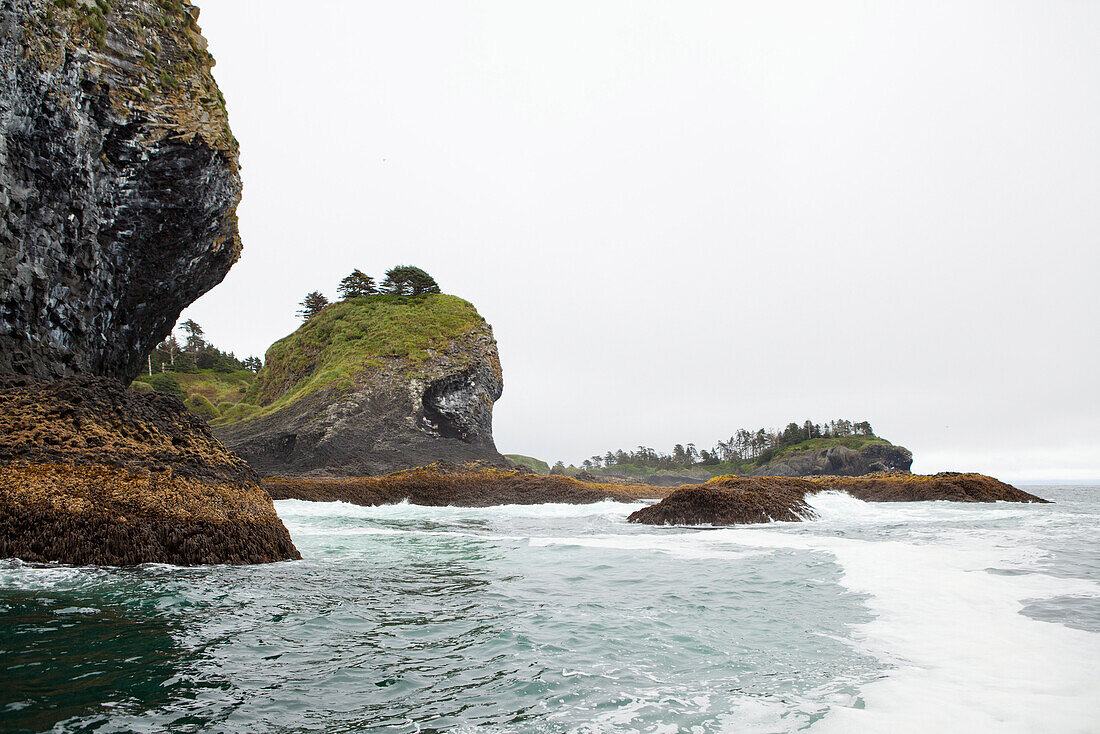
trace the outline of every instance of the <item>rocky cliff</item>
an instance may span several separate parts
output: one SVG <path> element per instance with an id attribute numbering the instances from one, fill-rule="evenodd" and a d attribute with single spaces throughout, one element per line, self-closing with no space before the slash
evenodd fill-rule
<path id="1" fill-rule="evenodd" d="M 470 303 L 451 295 L 434 295 L 416 298 L 381 295 L 357 298 L 330 305 L 293 334 L 271 346 L 249 398 L 255 406 L 214 429 L 224 442 L 264 475 L 358 476 L 384 473 L 442 461 L 460 463 L 479 460 L 504 465 L 492 438 L 492 410 L 503 389 L 501 366 L 492 330 Z"/>
<path id="2" fill-rule="evenodd" d="M 223 99 L 210 73 L 213 62 L 196 22 L 199 9 L 181 0 L 0 0 L 0 372 L 51 379 L 76 374 L 108 376 L 127 382 L 136 374 L 146 353 L 168 334 L 183 307 L 220 282 L 241 251 L 235 211 L 241 192 L 235 140 L 228 125 Z"/>
<path id="3" fill-rule="evenodd" d="M 182 564 L 264 562 L 299 556 L 253 470 L 218 443 L 204 423 L 173 398 L 133 393 L 125 388 L 151 348 L 168 334 L 181 309 L 222 279 L 240 251 L 235 211 L 240 195 L 236 143 L 228 127 L 223 100 L 209 72 L 213 63 L 195 21 L 199 11 L 184 0 L 0 0 L 0 556 L 36 561 L 122 565 L 154 561 Z"/>
<path id="4" fill-rule="evenodd" d="M 893 471 L 909 471 L 913 460 L 911 452 L 903 447 L 882 442 L 869 444 L 856 449 L 841 445 L 835 445 L 825 448 L 787 453 L 752 471 L 753 476 L 779 476 L 798 477 L 820 475 L 858 476 L 874 472 Z"/>

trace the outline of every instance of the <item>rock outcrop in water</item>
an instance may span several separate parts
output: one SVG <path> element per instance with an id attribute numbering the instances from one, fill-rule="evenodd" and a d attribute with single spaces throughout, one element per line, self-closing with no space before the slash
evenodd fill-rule
<path id="1" fill-rule="evenodd" d="M 212 61 L 195 21 L 199 10 L 181 0 L 1 0 L 0 13 L 0 376 L 0 557 L 84 564 L 179 563 L 250 563 L 299 557 L 254 471 L 218 443 L 205 424 L 172 398 L 128 392 L 120 381 L 130 382 L 148 351 L 167 335 L 183 307 L 220 282 L 241 251 L 235 211 L 240 195 L 236 143 L 228 127 L 224 104 L 210 72 Z"/>
<path id="2" fill-rule="evenodd" d="M 183 308 L 222 280 L 241 250 L 235 210 L 241 194 L 236 143 L 228 125 L 224 102 L 210 72 L 213 62 L 196 22 L 198 9 L 183 0 L 5 0 L 0 5 L 0 261 L 0 372 L 50 379 L 87 373 L 130 382 L 153 346 L 167 336 Z"/>
<path id="3" fill-rule="evenodd" d="M 821 491 L 828 490 L 843 491 L 861 500 L 875 502 L 943 501 L 961 502 L 1003 502 L 1043 503 L 1047 501 L 989 476 L 975 473 L 946 472 L 930 475 L 920 475 L 903 472 L 879 472 L 858 477 L 824 476 L 807 478 Z"/>
<path id="4" fill-rule="evenodd" d="M 444 461 L 455 464 L 482 460 L 505 467 L 507 461 L 497 452 L 492 435 L 492 410 L 503 389 L 502 371 L 492 329 L 469 303 L 451 295 L 430 295 L 419 299 L 381 295 L 356 298 L 330 305 L 295 332 L 270 348 L 249 400 L 256 404 L 237 421 L 215 426 L 216 434 L 264 475 L 282 474 L 352 477 L 385 473 Z"/>
<path id="5" fill-rule="evenodd" d="M 263 480 L 263 486 L 274 499 L 297 499 L 311 501 L 339 501 L 366 506 L 393 504 L 402 502 L 430 506 L 486 507 L 495 505 L 556 503 L 585 504 L 606 500 L 627 501 L 656 498 L 666 492 L 642 485 L 614 485 L 584 482 L 573 478 L 557 475 L 548 476 L 522 470 L 504 470 L 487 465 L 459 466 L 440 464 L 386 475 L 342 479 L 294 477 L 270 477 Z"/>
<path id="6" fill-rule="evenodd" d="M 738 477 L 719 477 L 701 485 L 680 487 L 672 492 L 660 502 L 632 513 L 628 518 L 628 522 L 656 525 L 724 525 L 765 523 L 773 521 L 798 521 L 815 517 L 814 511 L 805 501 L 805 495 L 815 487 L 802 479 L 771 477 L 750 478 Z"/>
<path id="7" fill-rule="evenodd" d="M 779 476 L 802 477 L 820 475 L 857 476 L 877 472 L 898 470 L 908 472 L 913 462 L 912 453 L 904 447 L 883 443 L 872 443 L 857 450 L 843 445 L 836 445 L 821 449 L 786 454 L 752 471 L 754 476 Z"/>
<path id="8" fill-rule="evenodd" d="M 259 563 L 300 557 L 254 471 L 213 437 L 204 421 L 188 412 L 176 398 L 159 394 L 139 395 L 108 378 L 76 377 L 48 383 L 26 378 L 0 380 L 0 558 L 87 564 L 127 565 L 154 562 L 188 565 L 208 563 Z"/>
<path id="9" fill-rule="evenodd" d="M 934 475 L 914 475 L 903 471 L 856 477 L 828 476 L 801 479 L 789 477 L 719 477 L 697 486 L 681 487 L 656 504 L 633 513 L 627 520 L 634 522 L 661 525 L 725 525 L 777 521 L 799 521 L 815 517 L 812 509 L 805 496 L 824 491 L 844 491 L 865 502 L 931 501 L 936 500 L 963 502 L 1047 502 L 1042 499 L 987 476 L 978 474 L 942 473 Z"/>

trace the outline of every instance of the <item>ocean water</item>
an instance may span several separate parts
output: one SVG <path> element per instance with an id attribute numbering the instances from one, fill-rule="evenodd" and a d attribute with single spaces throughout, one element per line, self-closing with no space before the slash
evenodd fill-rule
<path id="1" fill-rule="evenodd" d="M 0 561 L 0 730 L 76 732 L 431 732 L 923 732 L 1100 732 L 1100 487 L 1039 487 L 1053 505 L 869 504 L 833 492 L 813 498 L 819 520 L 724 529 L 643 527 L 624 523 L 634 504 L 430 508 L 406 505 L 366 508 L 339 503 L 276 502 L 305 560 L 264 566 L 191 568 L 152 565 L 134 569 L 39 567 Z"/>

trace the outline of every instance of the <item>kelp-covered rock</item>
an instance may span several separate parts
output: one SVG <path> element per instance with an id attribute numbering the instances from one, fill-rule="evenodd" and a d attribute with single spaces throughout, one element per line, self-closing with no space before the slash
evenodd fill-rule
<path id="1" fill-rule="evenodd" d="M 241 195 L 236 143 L 228 125 L 224 102 L 210 71 L 213 62 L 196 22 L 199 10 L 184 0 L 2 0 L 0 6 L 0 372 L 50 379 L 82 373 L 131 381 L 151 348 L 168 334 L 182 309 L 222 280 L 241 250 L 235 210 Z"/>
<path id="2" fill-rule="evenodd" d="M 825 489 L 843 491 L 861 500 L 876 502 L 940 501 L 967 502 L 1035 502 L 1044 503 L 1048 501 L 988 476 L 975 473 L 946 472 L 930 475 L 920 475 L 903 472 L 880 472 L 858 477 L 832 476 L 808 477 L 820 492 Z"/>
<path id="3" fill-rule="evenodd" d="M 455 296 L 438 294 L 417 298 L 383 295 L 360 297 L 329 305 L 292 334 L 271 346 L 246 403 L 238 406 L 240 415 L 214 422 L 216 434 L 264 475 L 322 475 L 347 477 L 382 474 L 443 461 L 459 464 L 479 460 L 506 467 L 507 461 L 497 452 L 492 435 L 492 410 L 503 389 L 501 366 L 492 330 L 471 304 Z"/>
<path id="4" fill-rule="evenodd" d="M 801 478 L 785 477 L 718 477 L 701 485 L 681 487 L 656 504 L 629 515 L 628 521 L 659 525 L 724 525 L 812 519 L 815 514 L 806 497 L 822 491 L 841 491 L 868 502 L 952 501 L 959 502 L 1047 502 L 984 474 L 946 472 L 933 475 L 918 475 L 897 471 L 875 473 L 860 477 L 826 476 Z"/>
<path id="5" fill-rule="evenodd" d="M 721 525 L 764 523 L 775 521 L 798 521 L 816 516 L 805 500 L 806 493 L 815 489 L 814 485 L 797 478 L 764 477 L 754 478 L 725 476 L 716 478 L 701 485 L 680 487 L 672 492 L 660 502 L 632 513 L 628 518 L 629 522 L 657 525 Z"/>
<path id="6" fill-rule="evenodd" d="M 253 469 L 219 443 L 202 420 L 190 414 L 176 398 L 156 393 L 139 394 L 110 379 L 79 377 L 49 383 L 28 379 L 0 379 L 0 557 L 79 564 L 128 565 L 154 561 L 184 565 L 211 563 L 259 563 L 300 557 Z"/>
<path id="7" fill-rule="evenodd" d="M 504 470 L 486 465 L 460 466 L 441 464 L 381 475 L 352 478 L 270 477 L 263 480 L 263 486 L 274 499 L 298 499 L 310 501 L 340 501 L 367 506 L 407 502 L 420 505 L 478 507 L 509 504 L 537 504 L 546 503 L 587 504 L 605 500 L 632 501 L 660 496 L 665 491 L 642 485 L 617 485 L 587 482 L 560 475 L 541 475 L 528 470 Z"/>
<path id="8" fill-rule="evenodd" d="M 224 103 L 210 72 L 213 63 L 196 23 L 198 10 L 185 0 L 1 0 L 0 9 L 0 371 L 0 389 L 0 556 L 36 561 L 127 564 L 155 561 L 177 563 L 249 563 L 299 557 L 249 465 L 229 452 L 175 398 L 130 393 L 115 379 L 130 382 L 150 349 L 167 335 L 182 309 L 222 279 L 241 251 L 235 211 L 240 195 L 236 142 L 228 126 Z"/>

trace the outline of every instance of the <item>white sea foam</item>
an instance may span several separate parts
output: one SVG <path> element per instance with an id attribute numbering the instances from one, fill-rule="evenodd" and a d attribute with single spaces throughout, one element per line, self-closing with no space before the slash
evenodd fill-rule
<path id="1" fill-rule="evenodd" d="M 858 540 L 807 533 L 772 532 L 768 529 L 736 528 L 717 532 L 732 543 L 770 548 L 791 547 L 832 552 L 843 569 L 843 585 L 865 595 L 875 619 L 857 630 L 864 649 L 895 667 L 885 678 L 864 686 L 860 693 L 866 708 L 834 706 L 811 732 L 1048 732 L 1094 734 L 1100 725 L 1100 635 L 1034 620 L 1019 614 L 1023 600 L 1067 594 L 1098 595 L 1100 586 L 1092 581 L 1058 578 L 1036 573 L 1006 576 L 986 571 L 1018 557 L 1013 548 L 1003 547 L 1001 533 L 982 534 L 979 528 L 951 536 L 948 543 L 915 543 L 902 540 Z M 828 523 L 897 522 L 906 519 L 944 520 L 960 512 L 958 507 L 871 505 L 850 499 L 824 496 L 815 500 L 827 530 Z"/>
<path id="2" fill-rule="evenodd" d="M 826 492 L 809 499 L 819 518 L 813 522 L 695 531 L 618 526 L 630 512 L 645 505 L 604 502 L 593 505 L 517 505 L 482 508 L 424 507 L 406 504 L 367 508 L 341 503 L 276 502 L 287 523 L 357 517 L 377 522 L 495 520 L 531 518 L 598 518 L 598 522 L 573 536 L 523 537 L 532 547 L 569 547 L 668 554 L 679 557 L 735 562 L 740 558 L 786 548 L 829 553 L 838 560 L 844 587 L 862 595 L 874 619 L 853 629 L 855 645 L 890 666 L 886 676 L 862 686 L 856 698 L 838 694 L 814 697 L 831 708 L 809 729 L 814 732 L 965 733 L 975 732 L 1095 734 L 1100 728 L 1100 635 L 1020 615 L 1025 601 L 1067 595 L 1097 597 L 1100 587 L 1096 582 L 1034 573 L 1039 552 L 1026 539 L 1062 522 L 1056 508 L 1014 505 L 964 505 L 952 503 L 866 503 L 842 493 Z M 752 700 L 718 717 L 733 731 L 782 731 L 797 722 L 783 708 L 752 710 Z M 636 712 L 629 706 L 595 719 L 591 731 L 616 730 Z M 374 528 L 361 528 L 361 533 L 464 533 L 461 529 Z M 1007 567 L 1030 572 L 1011 575 L 988 572 Z"/>
<path id="3" fill-rule="evenodd" d="M 727 559 L 761 555 L 762 551 L 757 551 L 731 548 L 728 543 L 715 542 L 709 537 L 712 533 L 704 533 L 617 535 L 597 535 L 570 537 L 534 537 L 529 540 L 532 547 L 568 546 L 620 550 L 659 552 L 683 558 L 714 559 L 722 558 Z"/>
<path id="4" fill-rule="evenodd" d="M 514 517 L 543 518 L 562 518 L 603 516 L 624 518 L 636 510 L 645 507 L 648 503 L 625 503 L 606 500 L 587 504 L 572 504 L 558 503 L 498 505 L 483 507 L 430 506 L 411 504 L 406 500 L 400 503 L 368 507 L 342 502 L 312 502 L 297 500 L 279 500 L 274 503 L 278 513 L 284 520 L 290 518 L 357 517 L 384 520 L 425 520 L 444 521 L 454 519 Z"/>
<path id="5" fill-rule="evenodd" d="M 0 561 L 0 589 L 13 589 L 28 590 L 49 589 L 53 590 L 74 589 L 94 584 L 97 580 L 102 579 L 108 571 L 103 567 L 72 567 L 53 564 L 27 564 L 14 559 Z"/>

